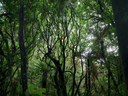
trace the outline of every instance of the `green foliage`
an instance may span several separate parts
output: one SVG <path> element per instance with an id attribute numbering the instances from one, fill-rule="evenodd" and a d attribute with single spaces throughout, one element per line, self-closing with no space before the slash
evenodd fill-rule
<path id="1" fill-rule="evenodd" d="M 23 95 L 22 86 L 19 82 L 18 85 L 17 90 L 17 94 L 22 95 Z"/>
<path id="2" fill-rule="evenodd" d="M 125 84 L 123 83 L 118 86 L 119 92 L 120 92 L 122 96 L 126 96 L 125 88 Z"/>
<path id="3" fill-rule="evenodd" d="M 46 92 L 46 89 L 44 88 L 37 88 L 32 84 L 28 83 L 28 87 L 29 93 L 30 94 L 33 96 L 44 96 L 46 95 L 42 94 Z M 22 95 L 23 95 L 22 86 L 21 84 L 18 84 L 17 90 L 17 94 Z"/>
<path id="4" fill-rule="evenodd" d="M 35 86 L 32 84 L 28 84 L 29 94 L 31 94 L 33 96 L 44 96 L 46 95 L 42 94 L 46 92 L 46 89 L 44 88 L 39 88 L 36 90 Z"/>
<path id="5" fill-rule="evenodd" d="M 80 82 L 79 92 L 75 96 L 88 93 L 84 86 L 86 86 L 85 82 L 89 77 L 88 75 L 86 79 L 86 74 L 91 73 L 91 79 L 94 79 L 92 75 L 94 75 L 93 71 L 97 71 L 97 76 L 98 80 L 90 80 L 91 84 L 91 92 L 93 96 L 106 96 L 108 89 L 108 75 L 107 62 L 110 62 L 110 70 L 121 94 L 125 96 L 125 89 L 122 77 L 122 74 L 120 60 L 118 60 L 118 56 L 120 59 L 117 43 L 118 45 L 115 27 L 113 24 L 114 23 L 113 16 L 112 8 L 110 0 L 24 0 L 24 39 L 28 64 L 27 76 L 28 78 L 28 87 L 29 93 L 33 96 L 46 96 L 41 93 L 45 93 L 49 96 L 57 96 L 57 90 L 62 90 L 64 86 L 67 88 L 66 90 L 69 96 L 72 94 L 73 86 L 74 84 L 74 95 Z M 16 69 L 20 64 L 21 59 L 19 53 L 19 39 L 18 35 L 19 27 L 19 8 L 20 0 L 1 0 L 2 6 L 0 9 L 2 15 L 3 11 L 7 13 L 13 13 L 13 15 L 8 17 L 4 15 L 1 19 L 2 24 L 0 26 L 0 44 L 1 49 L 0 52 L 4 52 L 5 56 L 0 55 L 2 59 L 0 60 L 2 73 L 0 79 L 6 78 L 2 81 L 2 85 L 6 87 L 2 90 L 6 90 L 7 82 L 11 81 L 11 78 L 21 78 L 20 68 L 18 74 Z M 92 69 L 87 67 L 87 62 L 88 54 L 94 54 L 90 56 L 92 63 L 96 64 L 100 68 Z M 111 95 L 117 94 L 114 83 L 112 79 L 110 79 Z M 22 88 L 21 84 L 18 84 L 17 90 L 17 94 L 23 95 Z M 106 51 L 110 47 L 117 47 L 117 52 L 112 51 L 110 52 Z M 40 88 L 43 82 L 46 84 L 45 88 Z M 73 64 L 73 56 L 75 56 L 74 61 L 77 59 L 79 61 Z M 63 85 L 55 83 L 55 79 L 58 83 L 62 80 Z M 3 76 L 4 71 L 6 73 L 10 73 L 9 75 Z M 64 78 L 59 75 L 61 74 L 64 73 Z M 101 41 L 105 41 L 102 47 Z M 44 76 L 45 71 L 48 76 Z M 81 77 L 83 77 L 83 79 L 80 84 Z M 16 48 L 14 53 L 14 44 Z M 14 76 L 11 75 L 15 72 Z M 7 88 L 10 88 L 10 84 Z M 45 92 L 47 88 L 48 92 Z M 87 70 L 87 68 L 90 69 L 92 70 Z M 5 71 L 9 68 L 10 70 Z M 48 79 L 46 80 L 43 81 L 43 79 Z M 102 56 L 104 52 L 104 57 Z M 95 84 L 96 90 L 94 87 Z M 10 23 L 10 19 L 12 20 Z"/>

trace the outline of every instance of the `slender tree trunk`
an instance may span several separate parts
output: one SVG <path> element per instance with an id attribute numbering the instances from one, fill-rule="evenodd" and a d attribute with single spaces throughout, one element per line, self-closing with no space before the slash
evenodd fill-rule
<path id="1" fill-rule="evenodd" d="M 108 96 L 111 96 L 111 92 L 110 87 L 111 89 L 110 82 L 110 63 L 109 61 L 107 66 L 108 68 Z"/>
<path id="2" fill-rule="evenodd" d="M 72 80 L 73 83 L 72 92 L 71 96 L 74 96 L 75 86 L 75 81 L 76 69 L 75 63 L 75 59 L 74 50 L 73 52 L 73 66 L 74 70 L 73 75 L 73 82 Z"/>
<path id="3" fill-rule="evenodd" d="M 112 2 L 113 11 L 114 15 L 115 23 L 117 31 L 118 42 L 119 44 L 119 49 L 122 61 L 123 70 L 125 81 L 126 89 L 126 93 L 127 95 L 125 96 L 128 96 L 128 0 L 111 0 Z"/>
<path id="4" fill-rule="evenodd" d="M 23 37 L 23 27 L 24 15 L 23 0 L 20 0 L 20 6 L 19 21 L 19 43 L 21 58 L 21 70 L 22 84 L 23 92 L 23 96 L 29 96 L 28 90 L 27 79 L 27 66 L 26 68 L 27 63 L 25 49 Z"/>
<path id="5" fill-rule="evenodd" d="M 104 41 L 102 39 L 100 43 L 101 45 L 101 50 L 102 56 L 105 62 L 106 63 L 107 63 L 106 65 L 108 72 L 108 96 L 112 95 L 111 94 L 110 85 L 110 79 L 111 73 L 110 66 L 110 62 L 107 62 L 109 63 L 106 62 L 104 49 Z"/>
<path id="6" fill-rule="evenodd" d="M 91 75 L 90 70 L 90 63 L 88 58 L 87 60 L 87 65 L 88 63 L 87 67 L 87 71 L 86 84 L 87 92 L 86 96 L 91 96 L 90 88 L 91 88 L 90 75 Z"/>
<path id="7" fill-rule="evenodd" d="M 46 88 L 47 82 L 47 72 L 45 72 L 47 71 L 43 72 L 42 81 L 42 88 Z"/>
<path id="8" fill-rule="evenodd" d="M 85 90 L 86 96 L 88 96 L 88 65 L 86 63 L 85 69 L 86 67 L 86 71 L 85 80 Z M 86 59 L 85 58 L 85 60 L 86 60 Z M 86 92 L 87 92 L 87 93 L 86 94 Z"/>
<path id="9" fill-rule="evenodd" d="M 88 61 L 87 60 L 88 64 L 88 89 L 89 95 L 87 96 L 91 96 L 91 90 L 90 92 L 91 86 L 90 75 L 91 75 L 90 68 L 90 64 L 89 59 L 87 59 Z"/>
<path id="10" fill-rule="evenodd" d="M 47 89 L 47 71 L 44 71 L 42 77 L 42 88 L 46 88 Z M 44 93 L 41 94 L 45 94 L 47 96 L 47 92 L 49 91 L 45 90 L 47 91 Z"/>

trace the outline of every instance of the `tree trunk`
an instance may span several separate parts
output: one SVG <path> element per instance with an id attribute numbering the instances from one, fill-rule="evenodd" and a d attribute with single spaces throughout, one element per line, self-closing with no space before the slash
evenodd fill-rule
<path id="1" fill-rule="evenodd" d="M 91 91 L 90 88 L 91 90 L 91 86 L 90 75 L 91 75 L 90 68 L 90 61 L 91 60 L 87 59 L 88 69 L 88 75 L 87 80 L 88 78 L 87 90 L 87 95 L 85 96 L 91 96 Z"/>
<path id="2" fill-rule="evenodd" d="M 127 27 L 128 23 L 128 0 L 111 0 L 112 2 L 113 11 L 114 15 L 115 23 L 117 31 L 118 42 L 119 44 L 119 49 L 122 61 L 123 70 L 125 81 L 126 89 L 126 93 L 127 95 L 125 96 L 128 96 L 128 25 Z"/>
<path id="3" fill-rule="evenodd" d="M 23 92 L 23 96 L 29 96 L 28 90 L 27 79 L 27 66 L 26 68 L 27 63 L 25 49 L 23 37 L 23 27 L 24 15 L 23 0 L 20 0 L 20 6 L 19 21 L 19 43 L 21 58 L 21 70 L 22 84 Z"/>
<path id="4" fill-rule="evenodd" d="M 74 96 L 75 86 L 75 81 L 76 83 L 75 79 L 76 71 L 75 60 L 75 56 L 73 53 L 73 66 L 74 70 L 73 75 L 73 79 L 72 83 L 73 81 L 72 88 L 72 92 L 71 96 Z M 72 52 L 74 53 L 74 51 Z"/>
<path id="5" fill-rule="evenodd" d="M 52 57 L 51 57 L 49 53 L 47 55 L 54 63 L 57 68 L 57 70 L 59 73 L 59 78 L 61 82 L 60 85 L 61 89 L 62 87 L 62 92 L 63 92 L 62 96 L 67 96 L 66 87 L 64 79 L 64 73 L 62 69 L 61 71 L 61 65 L 59 61 Z M 57 80 L 57 79 L 56 78 L 56 80 Z"/>
<path id="6" fill-rule="evenodd" d="M 47 96 L 47 91 L 48 93 L 47 86 L 47 71 L 44 71 L 42 77 L 42 88 L 46 88 L 46 92 L 44 93 L 41 94 L 45 94 Z"/>
<path id="7" fill-rule="evenodd" d="M 45 72 L 47 71 L 43 72 L 42 81 L 42 88 L 46 88 L 47 82 L 47 72 Z"/>
<path id="8" fill-rule="evenodd" d="M 108 69 L 107 67 L 108 71 L 108 96 L 111 96 L 111 90 L 110 87 L 111 89 L 110 80 L 110 75 L 111 77 L 110 71 L 111 73 L 110 68 L 110 63 L 109 61 L 107 65 Z"/>

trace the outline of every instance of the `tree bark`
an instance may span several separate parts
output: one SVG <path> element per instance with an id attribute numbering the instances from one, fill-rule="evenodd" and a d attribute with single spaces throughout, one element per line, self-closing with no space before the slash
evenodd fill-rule
<path id="1" fill-rule="evenodd" d="M 27 66 L 27 61 L 26 56 L 24 43 L 23 36 L 23 27 L 24 15 L 23 0 L 20 0 L 20 5 L 19 20 L 19 43 L 21 58 L 21 70 L 22 84 L 23 92 L 23 96 L 29 96 L 28 90 L 27 79 L 27 69 L 26 64 Z"/>
<path id="2" fill-rule="evenodd" d="M 43 72 L 42 81 L 42 88 L 46 88 L 47 86 L 47 72 L 45 71 Z"/>
<path id="3" fill-rule="evenodd" d="M 73 81 L 72 88 L 72 92 L 71 96 L 74 96 L 75 86 L 75 81 L 76 83 L 75 79 L 76 71 L 75 60 L 75 56 L 73 53 L 73 66 L 74 70 L 73 75 L 73 79 L 72 83 Z M 74 53 L 74 51 L 72 52 Z"/>
<path id="4" fill-rule="evenodd" d="M 110 69 L 110 63 L 109 61 L 107 65 L 108 69 L 107 67 L 108 71 L 108 96 L 111 96 L 111 89 L 110 78 L 111 74 L 109 73 L 111 72 Z"/>
<path id="5" fill-rule="evenodd" d="M 128 0 L 111 0 L 112 2 L 112 4 L 114 16 L 116 28 L 118 40 L 119 45 L 119 49 L 122 61 L 123 70 L 125 81 L 126 89 L 126 93 L 127 95 L 125 96 L 128 96 L 128 25 L 127 27 L 128 23 Z"/>
<path id="6" fill-rule="evenodd" d="M 91 90 L 90 92 L 91 87 L 90 74 L 91 76 L 90 67 L 90 61 L 91 60 L 87 59 L 87 62 L 88 66 L 87 64 L 88 68 L 87 70 L 88 70 L 87 76 L 88 75 L 87 79 L 88 81 L 87 88 L 87 92 L 86 96 L 91 96 Z"/>
<path id="7" fill-rule="evenodd" d="M 62 96 L 67 96 L 66 87 L 64 79 L 64 73 L 62 69 L 61 71 L 61 65 L 59 61 L 49 55 L 51 54 L 49 52 L 47 55 L 54 63 L 57 68 L 57 69 L 59 73 L 59 77 L 61 82 L 60 87 L 62 88 L 63 94 Z M 57 80 L 57 79 L 56 78 L 56 80 Z M 59 96 L 59 95 L 58 94 L 58 96 Z"/>

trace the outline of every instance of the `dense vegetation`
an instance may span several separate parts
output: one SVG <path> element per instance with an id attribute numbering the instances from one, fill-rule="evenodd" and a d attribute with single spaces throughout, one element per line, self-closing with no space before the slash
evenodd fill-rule
<path id="1" fill-rule="evenodd" d="M 0 96 L 117 96 L 128 96 L 128 76 L 127 72 L 128 66 L 127 45 L 127 34 L 128 36 L 127 27 L 127 12 L 126 12 L 128 1 L 122 3 L 118 0 L 116 4 L 116 0 L 51 0 L 0 0 Z M 119 47 L 117 46 L 119 41 Z"/>

